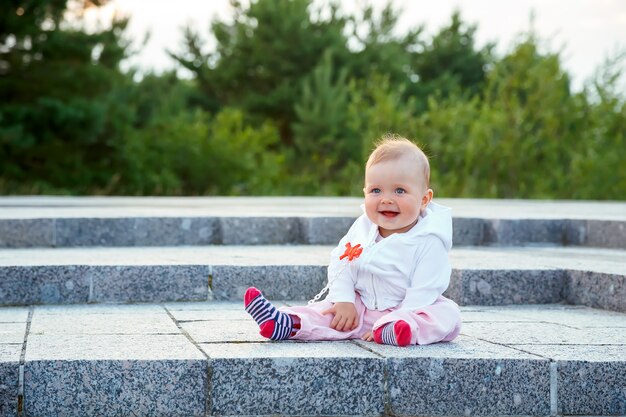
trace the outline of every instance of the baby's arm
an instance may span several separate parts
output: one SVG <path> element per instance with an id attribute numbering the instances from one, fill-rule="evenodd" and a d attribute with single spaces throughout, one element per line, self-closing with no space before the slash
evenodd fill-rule
<path id="1" fill-rule="evenodd" d="M 351 275 L 349 262 L 345 257 L 342 261 L 340 258 L 345 251 L 346 245 L 349 241 L 350 231 L 340 241 L 338 245 L 331 253 L 328 270 L 329 289 L 329 293 L 325 300 L 334 303 L 332 307 L 322 312 L 322 314 L 335 314 L 330 327 L 339 331 L 347 331 L 355 329 L 358 325 L 359 319 L 355 304 L 355 293 L 354 282 Z"/>
<path id="2" fill-rule="evenodd" d="M 409 310 L 414 311 L 420 308 L 434 303 L 439 296 L 447 289 L 450 281 L 451 269 L 448 253 L 442 241 L 438 238 L 434 236 L 429 236 L 421 250 L 416 255 L 414 272 L 411 277 L 410 286 L 407 290 L 405 297 L 399 308 L 405 310 Z"/>
<path id="3" fill-rule="evenodd" d="M 433 304 L 442 293 L 447 289 L 450 280 L 451 268 L 447 251 L 441 240 L 434 236 L 428 237 L 427 242 L 416 255 L 415 260 L 416 264 L 410 282 L 410 287 L 407 289 L 405 297 L 398 307 L 375 322 L 373 328 L 375 329 L 385 324 L 398 320 L 403 318 L 396 312 L 403 311 L 416 311 L 423 307 Z"/>

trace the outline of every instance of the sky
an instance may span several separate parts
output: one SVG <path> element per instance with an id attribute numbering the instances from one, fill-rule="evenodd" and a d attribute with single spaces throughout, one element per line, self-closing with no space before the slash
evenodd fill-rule
<path id="1" fill-rule="evenodd" d="M 440 28 L 449 23 L 452 12 L 456 9 L 460 10 L 463 21 L 478 25 L 476 36 L 478 47 L 490 42 L 497 42 L 496 53 L 503 54 L 510 50 L 521 33 L 527 31 L 531 26 L 530 15 L 534 15 L 532 26 L 551 51 L 562 51 L 562 61 L 566 69 L 573 77 L 574 87 L 580 87 L 608 57 L 616 55 L 618 50 L 626 50 L 626 0 L 438 0 L 434 1 L 418 0 L 393 0 L 393 4 L 404 9 L 397 28 L 401 31 L 423 24 L 427 35 L 435 33 Z M 114 13 L 131 16 L 128 34 L 139 52 L 125 63 L 126 68 L 133 66 L 145 71 L 151 70 L 158 72 L 175 67 L 174 61 L 167 55 L 166 50 L 180 51 L 182 43 L 182 28 L 188 25 L 197 28 L 208 40 L 210 22 L 215 16 L 221 20 L 228 20 L 232 14 L 229 0 L 111 0 L 104 8 L 87 16 L 91 20 L 108 21 Z M 386 4 L 387 0 L 342 0 L 341 5 L 348 14 L 365 2 L 379 9 Z M 141 47 L 141 42 L 149 31 L 150 35 L 148 43 Z M 320 5 L 325 0 L 316 0 Z"/>

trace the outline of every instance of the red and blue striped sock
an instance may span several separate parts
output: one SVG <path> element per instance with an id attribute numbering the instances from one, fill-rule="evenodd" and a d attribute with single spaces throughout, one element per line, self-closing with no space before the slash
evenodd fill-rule
<path id="1" fill-rule="evenodd" d="M 408 323 L 402 320 L 392 322 L 380 327 L 374 331 L 374 339 L 376 343 L 398 346 L 406 346 L 410 344 L 411 338 L 411 329 Z"/>
<path id="2" fill-rule="evenodd" d="M 294 329 L 294 323 L 292 317 L 285 313 L 278 311 L 262 294 L 257 288 L 249 287 L 244 295 L 244 303 L 245 309 L 252 317 L 256 321 L 260 328 L 260 334 L 265 337 L 272 340 L 283 340 L 287 339 L 291 336 Z"/>

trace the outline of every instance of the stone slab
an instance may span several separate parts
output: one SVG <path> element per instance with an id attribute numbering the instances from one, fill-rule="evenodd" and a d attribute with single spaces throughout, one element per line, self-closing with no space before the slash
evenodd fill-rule
<path id="1" fill-rule="evenodd" d="M 56 196 L 1 196 L 0 201 L 0 218 L 44 218 L 56 213 L 61 217 L 74 217 L 83 212 L 82 217 L 121 217 L 131 209 L 134 215 L 153 216 L 157 213 L 163 216 L 234 216 L 249 217 L 273 215 L 315 217 L 349 216 L 356 217 L 362 213 L 359 207 L 363 202 L 363 197 L 124 197 L 102 196 L 74 197 Z M 463 199 L 437 198 L 435 202 L 452 208 L 454 217 L 521 219 L 577 219 L 626 220 L 626 203 L 619 201 L 601 201 L 494 199 Z"/>
<path id="2" fill-rule="evenodd" d="M 301 227 L 299 219 L 295 217 L 223 217 L 219 219 L 222 236 L 221 242 L 226 245 L 257 245 L 280 244 L 294 244 L 303 243 Z"/>
<path id="3" fill-rule="evenodd" d="M 79 317 L 85 315 L 122 315 L 126 316 L 130 319 L 135 315 L 165 315 L 166 312 L 163 306 L 158 304 L 129 304 L 107 303 L 102 303 L 98 304 L 86 304 L 64 305 L 43 305 L 34 307 L 34 312 L 38 317 L 44 315 L 67 316 L 72 316 Z"/>
<path id="4" fill-rule="evenodd" d="M 212 374 L 210 415 L 290 415 L 294 416 L 313 415 L 382 415 L 384 408 L 383 381 L 384 377 L 384 362 L 377 356 L 351 343 L 302 343 L 285 342 L 279 343 L 245 344 L 201 344 L 202 349 L 209 355 Z"/>
<path id="5" fill-rule="evenodd" d="M 269 299 L 283 299 L 306 300 L 310 299 L 325 286 L 327 279 L 327 266 L 285 265 L 263 265 L 252 268 L 238 266 L 218 265 L 213 267 L 213 283 L 212 287 L 214 299 L 219 300 L 242 300 L 246 289 L 251 286 L 261 289 L 265 297 Z"/>
<path id="6" fill-rule="evenodd" d="M 621 275 L 602 273 L 591 271 L 569 271 L 568 275 L 565 295 L 565 299 L 569 302 L 575 304 L 581 304 L 592 307 L 622 312 L 626 312 L 626 268 Z"/>
<path id="7" fill-rule="evenodd" d="M 84 360 L 62 361 L 44 360 L 30 361 L 25 364 L 25 407 L 27 415 L 46 416 L 83 416 L 88 415 L 111 416 L 133 415 L 150 416 L 204 416 L 206 413 L 208 378 L 207 360 L 125 360 Z"/>
<path id="8" fill-rule="evenodd" d="M 622 345 L 583 346 L 575 345 L 560 346 L 546 345 L 530 345 L 521 347 L 525 350 L 556 361 L 558 406 L 558 413 L 568 415 L 626 415 L 626 348 Z"/>
<path id="9" fill-rule="evenodd" d="M 473 312 L 464 312 L 464 319 L 466 320 L 474 314 L 479 314 L 487 320 L 475 320 L 477 321 L 529 321 L 559 324 L 569 327 L 581 329 L 586 328 L 614 328 L 617 333 L 619 328 L 626 328 L 626 314 L 622 313 L 596 309 L 585 307 L 571 308 L 574 307 L 565 305 L 558 309 L 547 309 L 548 306 L 536 306 L 526 306 L 522 309 L 501 309 L 497 312 L 493 311 Z"/>
<path id="10" fill-rule="evenodd" d="M 251 320 L 250 316 L 243 308 L 243 303 L 241 303 L 239 309 L 234 309 L 222 311 L 211 310 L 197 311 L 171 311 L 171 313 L 177 321 L 182 322 L 215 321 L 223 322 L 236 321 L 244 321 Z M 274 306 L 278 306 L 278 303 L 273 302 Z"/>
<path id="11" fill-rule="evenodd" d="M 313 217 L 311 218 L 301 218 L 301 226 L 303 235 L 302 242 L 315 245 L 336 245 L 347 232 L 354 221 L 356 217 Z"/>
<path id="12" fill-rule="evenodd" d="M 29 334 L 25 358 L 26 362 L 33 361 L 66 361 L 85 360 L 89 361 L 102 360 L 194 360 L 203 358 L 201 352 L 182 334 L 171 335 L 167 334 L 52 334 Z"/>
<path id="13" fill-rule="evenodd" d="M 23 343 L 27 324 L 25 323 L 0 323 L 0 344 L 18 344 Z"/>
<path id="14" fill-rule="evenodd" d="M 90 302 L 143 302 L 205 300 L 209 297 L 209 267 L 202 265 L 197 265 L 155 266 L 148 265 L 144 266 L 90 267 L 89 274 L 94 286 L 90 298 Z"/>
<path id="15" fill-rule="evenodd" d="M 5 307 L 0 309 L 0 323 L 15 322 L 27 322 L 29 310 L 27 308 L 15 307 Z"/>
<path id="16" fill-rule="evenodd" d="M 585 244 L 588 246 L 614 248 L 626 248 L 626 221 L 594 220 L 586 220 L 586 237 Z"/>
<path id="17" fill-rule="evenodd" d="M 485 227 L 486 220 L 478 218 L 453 218 L 453 241 L 455 246 L 479 246 L 484 244 L 485 238 Z"/>
<path id="18" fill-rule="evenodd" d="M 65 266 L 45 265 L 43 266 L 10 266 L 0 268 L 0 301 L 4 305 L 53 304 L 70 303 L 84 303 L 89 302 L 90 282 L 87 276 L 87 266 Z"/>
<path id="19" fill-rule="evenodd" d="M 25 360 L 25 391 L 26 411 L 28 415 L 68 415 L 73 416 L 96 415 L 165 415 L 169 416 L 186 415 L 194 416 L 205 415 L 208 374 L 206 360 L 203 354 L 183 335 L 159 335 L 47 334 L 30 333 Z M 50 319 L 59 317 L 49 314 Z"/>
<path id="20" fill-rule="evenodd" d="M 521 322 L 517 323 L 499 323 L 476 322 L 472 323 L 463 323 L 462 334 L 494 343 L 510 345 L 530 344 L 573 345 L 599 345 L 603 344 L 626 345 L 626 332 L 611 328 L 575 328 L 559 324 L 538 322 L 532 323 Z"/>
<path id="21" fill-rule="evenodd" d="M 69 315 L 40 315 L 36 310 L 31 321 L 30 335 L 97 335 L 101 334 L 118 335 L 178 334 L 181 332 L 172 319 L 164 312 L 160 314 L 135 314 L 131 316 L 124 314 L 99 314 Z"/>
<path id="22" fill-rule="evenodd" d="M 66 218 L 56 219 L 55 224 L 56 246 L 61 247 L 90 246 L 157 246 L 180 245 L 204 245 L 218 243 L 220 240 L 218 228 L 218 222 L 215 218 L 165 217 L 151 217 L 145 218 L 138 217 L 134 218 Z"/>
<path id="23" fill-rule="evenodd" d="M 0 219 L 0 248 L 46 247 L 55 245 L 54 227 L 54 219 L 21 219 Z"/>
<path id="24" fill-rule="evenodd" d="M 177 312 L 197 312 L 201 314 L 205 312 L 240 311 L 242 307 L 241 302 L 229 301 L 206 301 L 202 302 L 182 302 L 164 303 L 163 307 L 173 314 L 177 314 Z"/>
<path id="25" fill-rule="evenodd" d="M 467 269 L 454 274 L 451 279 L 459 280 L 453 286 L 449 296 L 461 305 L 493 305 L 559 303 L 563 298 L 563 293 L 566 283 L 566 272 L 558 270 L 518 270 L 514 269 L 480 270 Z"/>
<path id="26" fill-rule="evenodd" d="M 269 340 L 259 335 L 259 327 L 250 317 L 248 320 L 230 321 L 204 321 L 182 322 L 180 324 L 183 330 L 185 330 L 196 343 L 223 343 L 228 342 L 232 343 L 253 342 L 265 343 Z"/>
<path id="27" fill-rule="evenodd" d="M 0 344 L 0 416 L 13 416 L 17 415 L 18 401 L 19 363 L 23 344 L 19 344 Z"/>
<path id="28" fill-rule="evenodd" d="M 64 246 L 191 245 L 219 244 L 257 244 L 334 243 L 360 213 L 361 198 L 309 198 L 303 197 L 281 198 L 174 198 L 166 199 L 144 198 L 39 198 L 1 197 L 0 202 L 0 247 Z M 439 203 L 452 207 L 455 219 L 455 244 L 460 245 L 483 245 L 550 244 L 626 248 L 626 204 L 621 202 L 597 202 L 513 200 L 437 199 Z"/>
<path id="29" fill-rule="evenodd" d="M 506 347 L 462 336 L 452 342 L 425 346 L 413 346 L 401 349 L 390 346 L 383 346 L 365 342 L 358 342 L 386 358 L 390 407 L 390 414 L 403 416 L 426 415 L 524 415 L 537 416 L 550 414 L 550 366 L 548 360 Z"/>
<path id="30" fill-rule="evenodd" d="M 271 299 L 311 299 L 325 284 L 330 246 L 275 246 L 230 246 L 133 248 L 29 249 L 0 250 L 0 303 L 6 305 L 80 303 L 93 302 L 163 302 L 187 300 L 241 300 L 246 287 L 257 286 Z M 528 303 L 554 303 L 562 300 L 621 311 L 626 311 L 626 252 L 621 250 L 577 248 L 455 248 L 451 253 L 451 262 L 454 268 L 447 295 L 462 305 Z"/>

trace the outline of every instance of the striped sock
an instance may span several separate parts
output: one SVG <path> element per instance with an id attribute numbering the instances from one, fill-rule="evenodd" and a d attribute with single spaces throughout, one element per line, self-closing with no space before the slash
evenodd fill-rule
<path id="1" fill-rule="evenodd" d="M 379 344 L 383 344 L 399 346 L 406 346 L 410 344 L 411 336 L 411 330 L 409 324 L 402 320 L 392 322 L 380 327 L 374 331 L 374 340 Z"/>
<path id="2" fill-rule="evenodd" d="M 245 309 L 252 317 L 256 321 L 260 328 L 260 334 L 265 337 L 272 340 L 283 340 L 287 339 L 291 336 L 294 329 L 294 325 L 293 320 L 290 315 L 278 311 L 262 294 L 258 289 L 251 287 L 246 290 L 244 297 L 244 303 Z"/>

